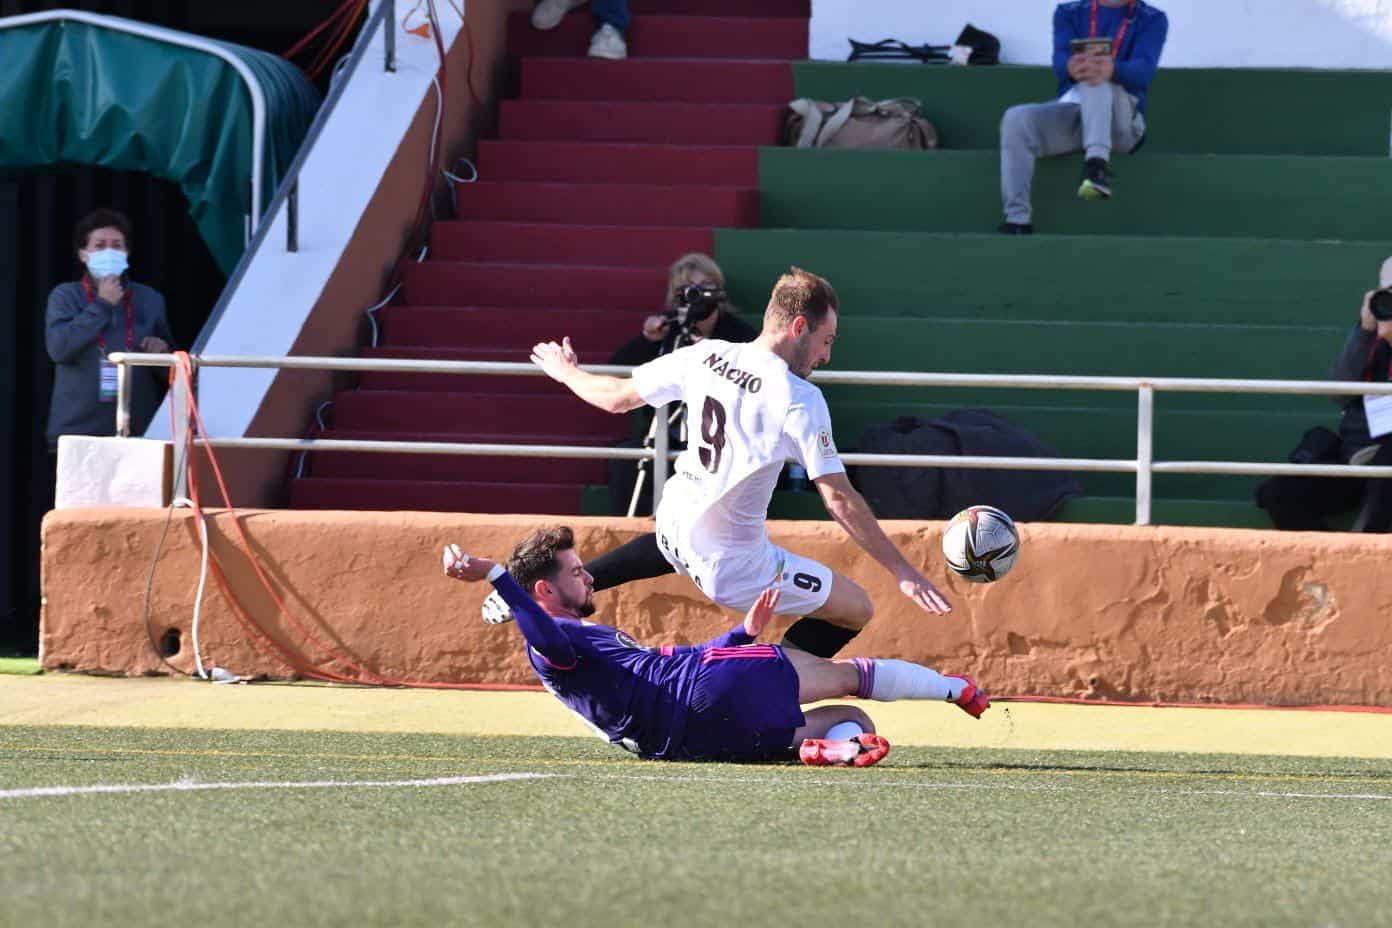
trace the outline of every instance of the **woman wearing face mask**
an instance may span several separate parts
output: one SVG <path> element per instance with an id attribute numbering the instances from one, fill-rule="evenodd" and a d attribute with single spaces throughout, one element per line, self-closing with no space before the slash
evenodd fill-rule
<path id="1" fill-rule="evenodd" d="M 47 298 L 45 339 L 47 350 L 56 367 L 47 433 L 50 446 L 55 448 L 60 435 L 113 435 L 115 430 L 116 370 L 106 356 L 116 351 L 162 353 L 169 351 L 173 340 L 162 295 L 154 289 L 131 281 L 127 272 L 131 238 L 130 221 L 120 212 L 101 208 L 84 217 L 75 227 L 74 246 L 85 272 L 78 281 L 57 285 Z M 166 372 L 159 368 L 133 368 L 130 372 L 132 433 L 142 433 L 159 403 Z"/>

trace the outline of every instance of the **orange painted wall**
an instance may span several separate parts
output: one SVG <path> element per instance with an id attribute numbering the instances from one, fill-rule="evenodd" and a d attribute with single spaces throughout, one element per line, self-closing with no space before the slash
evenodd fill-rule
<path id="1" fill-rule="evenodd" d="M 946 591 L 957 608 L 949 618 L 921 614 L 903 599 L 888 576 L 828 523 L 774 523 L 774 540 L 849 574 L 869 589 L 879 613 L 845 654 L 904 657 L 950 672 L 971 673 L 994 693 L 1177 702 L 1392 705 L 1392 581 L 1385 579 L 1392 538 L 1184 528 L 1039 524 L 1022 526 L 1024 553 L 1014 573 L 995 585 L 975 586 L 945 575 L 938 547 L 943 523 L 891 522 L 889 533 Z M 415 681 L 533 684 L 515 627 L 484 627 L 477 615 L 487 585 L 463 585 L 441 576 L 439 548 L 452 539 L 473 553 L 503 555 L 540 517 L 433 514 L 254 511 L 239 517 L 280 596 L 314 634 L 384 676 Z M 141 612 L 146 578 L 165 518 L 162 510 L 98 509 L 53 511 L 44 522 L 42 656 L 44 667 L 126 675 L 165 672 L 149 644 Z M 738 618 L 707 603 L 687 580 L 670 577 L 600 594 L 598 620 L 620 626 L 644 643 L 687 643 L 711 638 Z M 183 645 L 170 662 L 185 672 L 193 666 L 190 627 L 198 567 L 197 535 L 191 513 L 177 512 L 157 568 L 151 625 L 157 640 L 174 628 Z M 290 677 L 290 668 L 252 648 L 211 580 L 199 628 L 205 659 L 242 674 Z M 256 616 L 306 655 L 324 659 L 258 590 L 246 557 L 233 545 L 231 519 L 224 512 L 211 519 L 212 548 Z M 648 529 L 647 520 L 574 518 L 582 552 L 594 556 Z M 764 638 L 776 641 L 786 620 Z"/>

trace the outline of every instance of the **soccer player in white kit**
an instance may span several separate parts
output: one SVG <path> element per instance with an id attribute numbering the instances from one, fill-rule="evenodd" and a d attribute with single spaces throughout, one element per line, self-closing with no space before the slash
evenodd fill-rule
<path id="1" fill-rule="evenodd" d="M 687 404 L 690 440 L 664 490 L 657 512 L 656 544 L 669 567 L 688 577 L 712 600 L 727 608 L 747 612 L 765 588 L 779 590 L 779 613 L 804 616 L 790 628 L 783 643 L 828 658 L 840 650 L 871 618 L 874 607 L 862 586 L 818 562 L 773 545 L 766 532 L 767 507 L 785 461 L 796 460 L 807 470 L 830 514 L 860 546 L 894 576 L 902 592 L 928 613 L 950 612 L 948 601 L 893 544 L 847 476 L 835 447 L 829 413 L 820 390 L 804 379 L 829 360 L 838 329 L 837 297 L 827 280 L 795 267 L 777 281 L 766 310 L 762 332 L 754 342 L 743 344 L 706 339 L 636 368 L 631 379 L 597 375 L 581 370 L 569 339 L 535 345 L 531 360 L 589 404 L 616 414 L 677 401 Z M 650 565 L 630 570 L 616 582 L 668 572 Z M 650 535 L 604 557 L 652 546 Z"/>

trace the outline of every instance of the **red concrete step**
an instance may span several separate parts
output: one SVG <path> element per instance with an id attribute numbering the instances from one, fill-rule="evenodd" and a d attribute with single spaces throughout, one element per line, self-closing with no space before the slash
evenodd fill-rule
<path id="1" fill-rule="evenodd" d="M 401 481 L 315 478 L 301 478 L 290 481 L 290 508 L 326 510 L 506 513 L 560 515 L 574 515 L 580 512 L 582 488 L 578 485 Z"/>
<path id="2" fill-rule="evenodd" d="M 441 307 L 393 306 L 381 310 L 378 317 L 388 345 L 510 349 L 523 361 L 530 347 L 539 341 L 552 340 L 568 335 L 577 343 L 593 346 L 618 346 L 640 332 L 642 315 L 590 309 Z"/>
<path id="3" fill-rule="evenodd" d="M 801 60 L 808 56 L 809 28 L 807 19 L 788 17 L 739 17 L 646 15 L 632 18 L 627 38 L 629 58 L 684 58 Z M 531 28 L 528 12 L 510 14 L 507 26 L 507 50 L 514 56 L 584 56 L 595 26 L 591 16 L 569 14 L 556 29 L 543 32 Z M 614 67 L 622 67 L 625 62 L 605 62 Z"/>
<path id="4" fill-rule="evenodd" d="M 729 187 L 674 187 L 654 185 L 572 184 L 480 181 L 460 188 L 459 213 L 471 219 L 576 225 L 591 222 L 638 226 L 750 227 L 759 225 L 759 194 L 757 189 Z M 412 297 L 410 302 L 426 302 Z"/>
<path id="5" fill-rule="evenodd" d="M 757 146 L 653 145 L 626 143 L 584 143 L 560 141 L 510 140 L 481 141 L 478 154 L 479 177 L 492 181 L 539 181 L 581 183 L 652 184 L 687 186 L 759 186 Z M 457 186 L 459 197 L 467 197 L 467 184 Z"/>
<path id="6" fill-rule="evenodd" d="M 734 17 L 744 16 L 759 17 L 781 17 L 810 18 L 810 0 L 630 0 L 629 8 L 633 16 L 663 15 L 672 16 L 680 15 Z"/>
<path id="7" fill-rule="evenodd" d="M 332 452 L 311 453 L 305 476 L 346 479 L 475 482 L 511 482 L 535 484 L 578 484 L 607 482 L 604 460 L 590 459 L 388 453 Z M 519 444 L 559 444 L 552 436 L 513 436 L 416 434 L 411 440 Z M 331 430 L 318 437 L 337 440 L 401 440 L 400 434 Z M 591 445 L 595 443 L 570 439 L 565 444 Z"/>
<path id="8" fill-rule="evenodd" d="M 786 110 L 785 105 L 769 103 L 740 104 L 724 103 L 662 103 L 536 100 L 504 100 L 500 106 L 498 137 L 514 139 L 692 145 L 778 145 Z"/>
<path id="9" fill-rule="evenodd" d="M 599 442 L 620 440 L 631 432 L 627 416 L 607 414 L 572 396 L 512 394 L 471 394 L 424 391 L 378 391 L 360 390 L 340 392 L 334 395 L 333 424 L 336 429 L 401 433 L 476 434 L 554 434 L 558 442 L 588 435 Z"/>
<path id="10" fill-rule="evenodd" d="M 515 223 L 496 221 L 442 221 L 434 223 L 432 235 L 432 257 L 441 260 L 501 261 L 523 263 L 666 267 L 679 256 L 689 252 L 714 253 L 713 234 L 709 228 L 648 227 Z M 541 145 L 547 143 L 516 143 L 522 145 Z"/>
<path id="11" fill-rule="evenodd" d="M 521 67 L 521 96 L 526 99 L 633 101 L 757 103 L 785 104 L 794 97 L 792 65 L 788 62 L 764 61 L 633 59 L 616 69 L 610 61 L 588 58 L 531 57 L 524 60 Z"/>
<path id="12" fill-rule="evenodd" d="M 450 393 L 535 394 L 563 397 L 571 395 L 567 388 L 543 376 L 427 374 L 381 372 L 360 374 L 358 382 L 362 390 L 429 391 Z M 471 347 L 467 348 L 442 348 L 431 346 L 405 345 L 362 349 L 362 357 L 401 358 L 424 360 L 481 361 L 528 363 L 529 350 L 514 348 Z M 588 338 L 572 336 L 581 364 L 605 364 L 612 354 L 614 345 L 591 343 Z"/>
<path id="13" fill-rule="evenodd" d="M 666 298 L 666 270 L 659 268 L 598 267 L 445 261 L 435 260 L 409 266 L 404 291 L 407 303 L 413 306 L 467 305 L 489 307 L 526 307 L 645 311 L 658 312 Z"/>

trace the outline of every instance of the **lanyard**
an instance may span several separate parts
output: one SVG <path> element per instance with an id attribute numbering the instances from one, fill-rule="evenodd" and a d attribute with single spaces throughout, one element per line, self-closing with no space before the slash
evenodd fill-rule
<path id="1" fill-rule="evenodd" d="M 1370 382 L 1386 382 L 1392 374 L 1392 364 L 1382 365 L 1377 364 L 1379 357 L 1379 349 L 1383 344 L 1383 340 L 1375 338 L 1374 342 L 1368 353 L 1363 373 L 1363 379 Z M 1377 369 L 1382 366 L 1382 370 Z M 1384 361 L 1386 357 L 1384 352 Z"/>
<path id="2" fill-rule="evenodd" d="M 122 300 L 125 310 L 126 332 L 126 350 L 131 351 L 135 350 L 132 299 L 132 294 L 128 286 Z M 94 299 L 95 295 L 86 277 L 82 277 L 81 282 L 84 292 L 89 301 Z M 107 352 L 107 344 L 103 333 L 98 333 L 97 342 L 105 356 Z"/>
<path id="3" fill-rule="evenodd" d="M 1136 0 L 1129 0 L 1127 13 L 1112 43 L 1112 58 L 1117 58 L 1125 35 L 1130 24 L 1135 15 L 1136 7 Z M 1090 17 L 1089 38 L 1097 36 L 1099 0 L 1092 0 Z"/>

